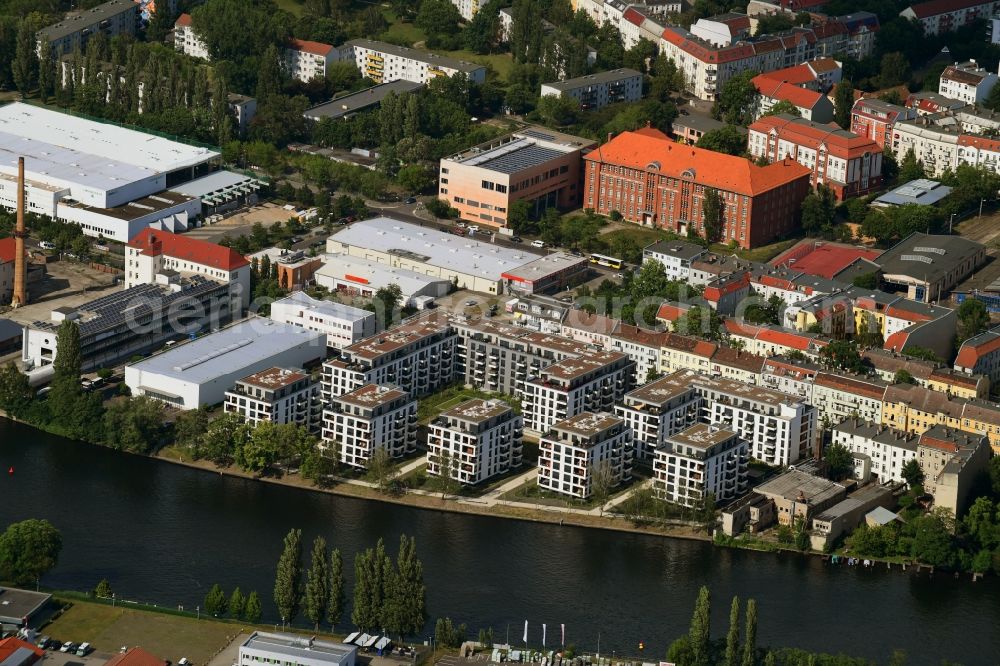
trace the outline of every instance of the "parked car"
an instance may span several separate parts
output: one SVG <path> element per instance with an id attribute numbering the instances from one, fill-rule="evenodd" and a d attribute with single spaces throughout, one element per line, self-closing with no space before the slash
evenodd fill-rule
<path id="1" fill-rule="evenodd" d="M 465 236 L 466 234 L 466 230 L 462 228 L 455 228 L 453 231 L 454 234 L 461 236 Z"/>
<path id="2" fill-rule="evenodd" d="M 185 657 L 183 657 L 177 662 L 178 666 L 190 666 L 191 662 Z"/>
<path id="3" fill-rule="evenodd" d="M 47 649 L 52 639 L 48 636 L 41 636 L 38 640 L 36 644 L 39 648 L 43 649 Z"/>
<path id="4" fill-rule="evenodd" d="M 409 197 L 403 202 L 406 204 L 415 204 L 417 201 L 415 197 Z"/>
<path id="5" fill-rule="evenodd" d="M 478 225 L 471 225 L 467 227 L 467 229 L 470 233 L 479 232 L 480 229 Z"/>
<path id="6" fill-rule="evenodd" d="M 521 243 L 522 241 L 521 237 L 515 235 L 509 238 L 509 240 L 514 243 Z"/>
<path id="7" fill-rule="evenodd" d="M 466 301 L 465 305 L 471 307 L 471 306 L 475 306 L 479 303 L 475 300 L 470 299 Z"/>
<path id="8" fill-rule="evenodd" d="M 51 639 L 47 648 L 47 649 L 51 651 L 58 651 L 62 648 L 62 644 L 59 640 Z"/>
<path id="9" fill-rule="evenodd" d="M 463 221 L 458 221 L 455 225 L 459 228 L 464 228 L 466 227 L 466 223 Z"/>
<path id="10" fill-rule="evenodd" d="M 303 238 L 300 236 L 293 236 L 290 240 L 290 242 L 294 244 L 302 242 Z"/>
<path id="11" fill-rule="evenodd" d="M 39 244 L 40 247 L 47 250 L 52 250 L 56 249 L 56 245 L 49 241 L 41 241 Z"/>
<path id="12" fill-rule="evenodd" d="M 62 653 L 73 654 L 77 648 L 76 644 L 71 641 L 67 641 L 67 642 L 63 644 L 59 651 Z"/>
<path id="13" fill-rule="evenodd" d="M 543 241 L 539 240 L 535 239 L 537 240 L 532 241 L 531 246 L 537 248 L 543 248 L 545 247 L 545 243 Z"/>
<path id="14" fill-rule="evenodd" d="M 82 657 L 87 655 L 92 650 L 91 646 L 88 642 L 84 642 L 78 646 L 75 652 L 76 656 Z"/>

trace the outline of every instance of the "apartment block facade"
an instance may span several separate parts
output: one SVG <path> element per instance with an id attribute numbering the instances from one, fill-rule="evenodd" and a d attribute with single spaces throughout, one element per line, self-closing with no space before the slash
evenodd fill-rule
<path id="1" fill-rule="evenodd" d="M 56 59 L 78 50 L 84 52 L 90 38 L 97 34 L 103 34 L 109 39 L 118 35 L 134 35 L 139 27 L 140 15 L 138 3 L 133 0 L 111 0 L 91 8 L 80 11 L 73 16 L 41 29 L 36 34 L 38 50 L 46 41 Z"/>
<path id="2" fill-rule="evenodd" d="M 917 21 L 921 24 L 924 34 L 930 36 L 953 31 L 978 19 L 987 19 L 995 15 L 1000 9 L 1000 3 L 995 0 L 989 0 L 985 2 L 981 0 L 930 0 L 912 5 L 900 11 L 900 16 Z"/>
<path id="3" fill-rule="evenodd" d="M 603 480 L 598 482 L 613 487 L 631 478 L 632 468 L 632 433 L 623 420 L 606 413 L 583 412 L 554 424 L 539 441 L 538 486 L 544 490 L 586 500 L 593 494 L 596 476 L 602 474 Z"/>
<path id="4" fill-rule="evenodd" d="M 283 298 L 275 301 L 271 304 L 269 317 L 273 320 L 297 326 L 326 334 L 327 346 L 338 349 L 342 349 L 373 335 L 376 328 L 376 316 L 372 312 L 326 300 L 314 299 L 304 292 L 296 291 Z"/>
<path id="5" fill-rule="evenodd" d="M 519 467 L 522 462 L 522 418 L 501 400 L 472 399 L 444 412 L 429 424 L 427 444 L 427 473 L 438 476 L 446 475 L 465 485 L 475 485 L 495 476 L 501 475 Z"/>
<path id="6" fill-rule="evenodd" d="M 854 103 L 851 114 L 851 132 L 876 143 L 880 149 L 892 144 L 893 130 L 896 122 L 902 120 L 910 120 L 916 117 L 917 113 L 915 109 L 894 104 L 875 98 L 863 98 Z"/>
<path id="7" fill-rule="evenodd" d="M 344 61 L 353 61 L 363 76 L 371 79 L 378 84 L 402 79 L 416 83 L 428 84 L 437 77 L 444 76 L 465 75 L 471 83 L 484 83 L 487 69 L 483 66 L 430 52 L 367 39 L 356 39 L 347 42 L 339 47 L 338 59 Z"/>
<path id="8" fill-rule="evenodd" d="M 663 446 L 655 450 L 653 464 L 653 488 L 658 497 L 669 502 L 689 507 L 699 506 L 711 498 L 715 502 L 729 502 L 747 493 L 747 476 L 749 461 L 749 445 L 735 431 L 699 423 L 667 438 Z"/>
<path id="9" fill-rule="evenodd" d="M 905 482 L 901 472 L 908 461 L 916 458 L 918 445 L 917 436 L 878 423 L 856 418 L 845 419 L 834 427 L 831 432 L 831 443 L 844 446 L 854 454 L 854 478 L 862 483 L 867 482 L 873 475 L 881 483 L 892 481 L 898 483 Z"/>
<path id="10" fill-rule="evenodd" d="M 275 367 L 249 376 L 237 381 L 233 389 L 225 393 L 224 409 L 226 413 L 238 413 L 246 422 L 255 425 L 265 421 L 280 424 L 296 424 L 315 434 L 319 434 L 322 420 L 322 404 L 319 384 L 304 373 L 296 370 Z"/>
<path id="11" fill-rule="evenodd" d="M 626 393 L 621 403 L 615 406 L 615 414 L 627 424 L 633 433 L 636 460 L 650 460 L 671 436 L 694 425 L 701 416 L 702 398 L 693 387 L 680 385 L 670 377 L 662 377 Z"/>
<path id="12" fill-rule="evenodd" d="M 538 376 L 525 382 L 523 396 L 525 427 L 538 432 L 546 432 L 553 424 L 585 412 L 612 412 L 615 406 L 633 386 L 634 364 L 625 354 L 614 352 L 604 352 L 594 351 L 575 358 L 564 360 L 549 366 L 541 371 Z"/>
<path id="13" fill-rule="evenodd" d="M 938 93 L 946 97 L 964 102 L 968 104 L 983 104 L 998 81 L 998 75 L 983 68 L 974 60 L 963 63 L 958 63 L 945 67 L 940 76 Z"/>
<path id="14" fill-rule="evenodd" d="M 416 449 L 417 425 L 417 402 L 404 391 L 392 386 L 369 384 L 352 391 L 331 399 L 329 403 L 330 407 L 323 411 L 322 450 L 337 454 L 341 463 L 357 468 L 366 468 L 375 450 L 385 449 L 392 458 L 398 458 Z"/>
<path id="15" fill-rule="evenodd" d="M 659 228 L 683 235 L 694 233 L 705 237 L 704 199 L 707 191 L 715 189 L 723 202 L 721 242 L 731 241 L 744 248 L 751 248 L 785 235 L 797 227 L 802 202 L 809 190 L 811 170 L 791 160 L 782 160 L 763 167 L 743 158 L 677 144 L 655 129 L 646 128 L 638 131 L 622 133 L 585 156 L 584 206 L 604 215 L 617 211 L 626 221 Z"/>
<path id="16" fill-rule="evenodd" d="M 853 196 L 863 196 L 880 188 L 882 180 L 882 149 L 873 141 L 841 129 L 833 124 L 823 125 L 785 114 L 760 118 L 749 126 L 748 149 L 753 158 L 763 157 L 774 163 L 789 156 L 812 171 L 811 182 L 814 186 L 827 185 L 840 201 Z"/>
<path id="17" fill-rule="evenodd" d="M 642 98 L 643 86 L 643 75 L 638 71 L 626 68 L 622 68 L 549 83 L 541 84 L 540 96 L 564 96 L 576 100 L 582 110 L 597 110 L 614 103 L 635 102 Z"/>

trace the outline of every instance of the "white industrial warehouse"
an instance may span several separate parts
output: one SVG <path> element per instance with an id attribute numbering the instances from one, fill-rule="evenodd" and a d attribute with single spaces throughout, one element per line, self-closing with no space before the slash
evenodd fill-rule
<path id="1" fill-rule="evenodd" d="M 186 230 L 189 221 L 201 213 L 201 200 L 169 189 L 208 173 L 219 154 L 206 148 L 188 145 L 138 131 L 17 102 L 0 107 L 0 204 L 12 210 L 16 205 L 16 178 L 18 157 L 25 157 L 28 211 L 83 226 L 84 234 L 126 242 L 147 226 L 173 231 Z"/>
<path id="2" fill-rule="evenodd" d="M 274 367 L 308 367 L 324 360 L 326 352 L 326 335 L 297 326 L 255 317 L 230 326 L 125 367 L 125 381 L 133 396 L 146 395 L 185 410 L 221 403 L 227 391 L 241 378 Z"/>

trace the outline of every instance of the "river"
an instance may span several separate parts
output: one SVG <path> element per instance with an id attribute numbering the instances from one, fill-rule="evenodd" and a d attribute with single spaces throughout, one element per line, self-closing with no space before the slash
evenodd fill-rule
<path id="1" fill-rule="evenodd" d="M 527 618 L 532 645 L 541 644 L 541 623 L 548 624 L 548 645 L 558 644 L 560 624 L 566 624 L 566 642 L 594 651 L 600 633 L 601 651 L 636 654 L 642 640 L 647 661 L 662 657 L 670 640 L 686 632 L 698 587 L 709 584 L 714 601 L 713 635 L 724 636 L 731 595 L 756 598 L 759 606 L 759 643 L 851 654 L 886 661 L 895 646 L 908 650 L 911 664 L 939 663 L 942 657 L 968 665 L 995 663 L 1000 650 L 1000 583 L 994 578 L 972 584 L 969 579 L 827 565 L 818 558 L 719 549 L 707 543 L 424 510 L 300 490 L 214 474 L 68 441 L 0 418 L 0 469 L 15 468 L 0 479 L 0 503 L 5 523 L 33 517 L 49 519 L 62 533 L 65 544 L 59 565 L 41 581 L 49 588 L 87 590 L 106 577 L 121 598 L 193 609 L 213 584 L 260 591 L 267 619 L 276 619 L 270 593 L 283 535 L 292 527 L 302 528 L 306 552 L 317 534 L 342 550 L 350 578 L 354 554 L 382 537 L 394 554 L 400 533 L 413 534 L 424 566 L 431 633 L 434 618 L 446 616 L 469 625 L 471 634 L 491 625 L 499 638 L 519 642 Z"/>

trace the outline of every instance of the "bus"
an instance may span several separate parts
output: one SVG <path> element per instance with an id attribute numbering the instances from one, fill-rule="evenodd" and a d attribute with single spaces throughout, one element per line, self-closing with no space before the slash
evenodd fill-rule
<path id="1" fill-rule="evenodd" d="M 621 259 L 595 253 L 590 255 L 590 262 L 599 265 L 620 270 L 624 266 L 624 261 Z"/>

